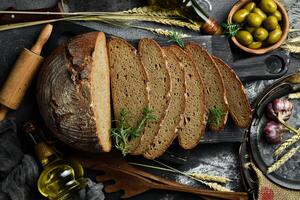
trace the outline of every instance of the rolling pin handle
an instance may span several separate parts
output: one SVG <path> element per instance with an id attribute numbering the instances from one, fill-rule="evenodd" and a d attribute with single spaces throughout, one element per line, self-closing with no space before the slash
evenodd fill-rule
<path id="1" fill-rule="evenodd" d="M 2 105 L 0 105 L 0 121 L 4 120 L 9 109 L 6 107 Z"/>
<path id="2" fill-rule="evenodd" d="M 46 43 L 50 36 L 52 31 L 53 27 L 51 24 L 47 24 L 43 29 L 40 34 L 36 42 L 32 48 L 31 47 L 31 51 L 38 55 L 42 54 L 41 53 L 41 51 L 45 43 Z"/>

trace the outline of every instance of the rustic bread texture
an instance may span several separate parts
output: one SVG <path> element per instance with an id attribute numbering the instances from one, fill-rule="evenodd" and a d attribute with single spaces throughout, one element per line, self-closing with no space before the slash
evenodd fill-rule
<path id="1" fill-rule="evenodd" d="M 47 126 L 59 139 L 72 147 L 86 151 L 96 152 L 103 151 L 107 152 L 111 150 L 110 130 L 111 128 L 110 92 L 109 69 L 108 59 L 106 45 L 106 39 L 104 33 L 96 32 L 86 33 L 73 38 L 65 45 L 58 47 L 46 60 L 40 71 L 37 87 L 37 99 L 40 112 Z"/>
<path id="2" fill-rule="evenodd" d="M 223 79 L 226 91 L 226 94 L 229 106 L 229 111 L 231 116 L 235 122 L 238 127 L 244 128 L 248 127 L 251 122 L 251 107 L 248 100 L 244 87 L 240 80 L 232 69 L 225 63 L 220 59 L 214 56 L 213 57 L 214 61 L 215 61 Z"/>
<path id="3" fill-rule="evenodd" d="M 205 87 L 201 77 L 197 70 L 195 65 L 193 62 L 191 57 L 183 50 L 177 46 L 171 46 L 170 48 L 177 57 L 182 64 L 185 70 L 186 94 L 186 105 L 183 116 L 183 120 L 181 128 L 178 131 L 178 140 L 181 147 L 185 149 L 191 149 L 195 147 L 199 142 L 201 138 L 204 134 L 207 121 L 207 116 L 208 112 L 206 104 L 207 104 L 206 99 L 205 91 Z"/>
<path id="4" fill-rule="evenodd" d="M 138 55 L 136 49 L 123 39 L 113 38 L 109 40 L 108 46 L 109 58 L 111 73 L 111 86 L 113 105 L 114 115 L 116 120 L 119 120 L 120 116 L 121 110 L 124 109 L 128 112 L 127 122 L 130 126 L 135 127 L 137 126 L 139 121 L 142 117 L 144 108 L 149 107 L 149 95 L 147 85 L 148 81 L 146 73 Z M 137 147 L 140 142 L 141 136 L 130 141 L 130 145 L 129 153 Z"/>
<path id="5" fill-rule="evenodd" d="M 216 108 L 220 110 L 223 114 L 220 118 L 219 123 L 218 123 L 213 120 L 208 119 L 208 126 L 210 130 L 215 131 L 219 131 L 223 129 L 227 120 L 228 112 L 228 105 L 227 103 L 223 80 L 217 67 L 213 60 L 206 50 L 205 50 L 199 45 L 195 43 L 190 43 L 186 45 L 185 49 L 192 58 L 196 66 L 203 78 L 206 88 L 207 105 L 209 112 Z"/>
<path id="6" fill-rule="evenodd" d="M 186 99 L 185 95 L 186 89 L 184 78 L 184 70 L 182 66 L 174 53 L 168 48 L 164 46 L 163 50 L 167 58 L 167 66 L 169 69 L 171 80 L 172 86 L 171 84 L 172 91 L 170 97 L 170 102 L 168 106 L 166 114 L 163 120 L 160 125 L 160 128 L 152 143 L 144 154 L 143 153 L 144 157 L 150 159 L 154 159 L 162 155 L 172 143 L 172 141 L 176 138 L 177 134 L 177 129 L 182 118 L 182 115 L 184 111 L 186 103 Z"/>
<path id="7" fill-rule="evenodd" d="M 165 55 L 160 47 L 154 40 L 150 39 L 141 39 L 139 43 L 139 53 L 140 57 L 149 79 L 149 89 L 150 107 L 153 111 L 153 113 L 156 117 L 155 121 L 147 123 L 143 134 L 141 140 L 140 144 L 136 150 L 131 154 L 138 155 L 144 153 L 153 141 L 160 127 L 160 124 L 166 113 L 168 107 L 170 96 L 171 88 L 171 84 L 170 75 L 166 65 L 166 60 Z"/>

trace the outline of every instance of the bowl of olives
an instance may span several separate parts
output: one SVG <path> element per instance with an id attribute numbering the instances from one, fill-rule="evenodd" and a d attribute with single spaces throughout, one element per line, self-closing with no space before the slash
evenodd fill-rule
<path id="1" fill-rule="evenodd" d="M 232 39 L 233 43 L 241 49 L 247 52 L 257 54 L 263 54 L 273 50 L 279 47 L 283 43 L 287 36 L 289 29 L 289 21 L 287 12 L 284 8 L 278 1 L 274 0 L 258 0 L 254 1 L 248 0 L 239 0 L 232 8 L 228 16 L 228 24 L 237 24 L 239 28 L 235 35 Z"/>

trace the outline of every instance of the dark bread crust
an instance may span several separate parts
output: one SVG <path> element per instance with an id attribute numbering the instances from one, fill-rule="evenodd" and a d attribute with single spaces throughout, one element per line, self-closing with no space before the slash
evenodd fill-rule
<path id="1" fill-rule="evenodd" d="M 40 112 L 47 126 L 57 138 L 74 148 L 91 152 L 98 152 L 103 150 L 98 137 L 92 102 L 91 91 L 91 71 L 93 63 L 93 56 L 95 45 L 99 32 L 92 32 L 86 34 L 80 35 L 73 38 L 66 44 L 64 44 L 55 49 L 45 61 L 39 75 L 37 87 L 37 99 Z"/>
<path id="2" fill-rule="evenodd" d="M 216 63 L 220 71 L 223 78 L 226 91 L 227 98 L 229 106 L 229 111 L 236 125 L 241 128 L 246 128 L 250 125 L 252 116 L 250 103 L 249 103 L 247 95 L 244 87 L 238 76 L 236 74 L 233 69 L 230 68 L 224 61 L 219 58 L 212 56 Z"/>

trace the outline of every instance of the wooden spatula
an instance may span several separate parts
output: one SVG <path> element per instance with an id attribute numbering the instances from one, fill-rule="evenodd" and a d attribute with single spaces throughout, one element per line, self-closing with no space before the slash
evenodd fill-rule
<path id="1" fill-rule="evenodd" d="M 122 157 L 117 154 L 113 153 L 114 154 L 108 153 L 110 154 L 101 154 L 96 157 L 78 156 L 73 158 L 77 160 L 83 165 L 83 167 L 104 172 L 106 174 L 97 176 L 97 180 L 100 181 L 114 180 L 115 184 L 106 186 L 105 191 L 109 193 L 114 192 L 121 190 L 124 190 L 124 194 L 121 198 L 128 198 L 142 193 L 149 190 L 154 189 L 159 189 L 177 191 L 195 194 L 204 197 L 207 199 L 212 199 L 209 197 L 216 197 L 222 199 L 233 199 L 244 200 L 248 199 L 247 193 L 237 192 L 224 192 L 201 189 L 177 183 L 177 182 L 167 180 L 161 177 L 153 175 L 138 169 L 134 167 L 129 165 Z"/>

